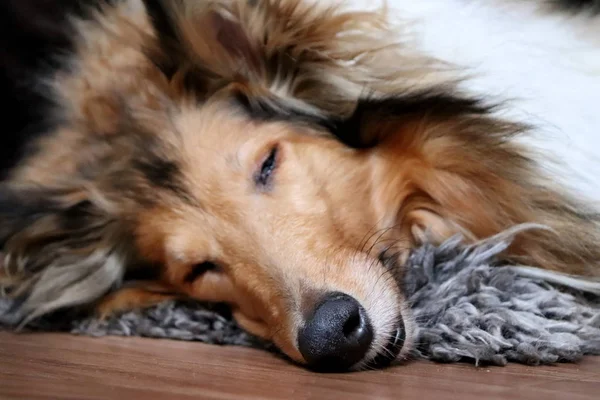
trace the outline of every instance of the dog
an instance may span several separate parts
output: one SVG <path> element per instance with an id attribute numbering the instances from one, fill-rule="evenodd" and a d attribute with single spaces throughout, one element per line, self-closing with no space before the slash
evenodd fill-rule
<path id="1" fill-rule="evenodd" d="M 3 4 L 4 94 L 14 109 L 8 108 L 8 127 L 1 137 L 3 181 L 0 187 L 0 281 L 4 296 L 14 297 L 21 325 L 63 308 L 90 307 L 102 317 L 176 298 L 228 303 L 240 327 L 272 342 L 292 360 L 315 369 L 344 370 L 384 366 L 409 354 L 416 330 L 401 290 L 403 267 L 413 248 L 427 242 L 440 243 L 459 233 L 470 244 L 523 224 L 528 224 L 505 253 L 502 261 L 587 277 L 600 275 L 600 216 L 592 199 L 546 170 L 549 165 L 533 143 L 522 140 L 535 127 L 518 117 L 501 115 L 501 107 L 464 87 L 470 80 L 448 60 L 440 60 L 406 39 L 404 26 L 392 22 L 386 10 L 368 10 L 305 0 L 112 0 L 15 2 Z M 565 13 L 528 1 L 510 9 L 548 19 Z M 413 6 L 416 15 L 428 6 Z"/>

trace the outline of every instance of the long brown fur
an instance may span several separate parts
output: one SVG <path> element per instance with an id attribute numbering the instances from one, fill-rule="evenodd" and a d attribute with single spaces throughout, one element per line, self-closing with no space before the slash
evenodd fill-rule
<path id="1" fill-rule="evenodd" d="M 474 242 L 523 223 L 540 224 L 540 228 L 521 232 L 505 256 L 506 261 L 587 276 L 600 274 L 600 220 L 596 212 L 557 187 L 539 164 L 537 155 L 513 140 L 529 128 L 497 118 L 489 108 L 455 90 L 456 75 L 448 66 L 415 52 L 410 43 L 395 43 L 399 28 L 389 26 L 384 12 L 349 12 L 300 0 L 147 2 L 126 0 L 90 12 L 90 18 L 73 20 L 75 50 L 63 69 L 45 81 L 56 104 L 58 127 L 39 140 L 0 189 L 0 239 L 3 257 L 0 281 L 5 292 L 19 299 L 23 322 L 59 308 L 100 303 L 101 314 L 179 296 L 231 303 L 237 321 L 249 331 L 273 340 L 290 357 L 303 363 L 294 339 L 303 317 L 326 291 L 338 290 L 354 295 L 372 315 L 378 334 L 371 355 L 378 354 L 392 331 L 391 322 L 401 314 L 408 332 L 412 327 L 400 293 L 401 265 L 413 248 L 425 240 L 442 241 L 459 232 Z M 252 184 L 257 169 L 274 147 L 280 152 L 274 183 L 261 187 Z M 169 290 L 145 290 L 145 284 L 115 293 L 126 273 L 156 271 L 150 286 Z M 380 260 L 392 256 L 395 268 L 391 270 Z"/>

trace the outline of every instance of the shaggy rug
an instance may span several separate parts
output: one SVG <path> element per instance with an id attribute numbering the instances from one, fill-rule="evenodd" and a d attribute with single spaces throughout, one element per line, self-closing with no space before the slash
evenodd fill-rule
<path id="1" fill-rule="evenodd" d="M 410 302 L 418 329 L 416 346 L 412 356 L 443 362 L 469 361 L 478 364 L 504 365 L 509 362 L 518 362 L 532 365 L 576 361 L 585 355 L 600 354 L 600 281 L 584 281 L 573 277 L 518 266 L 494 266 L 496 256 L 508 246 L 513 231 L 470 247 L 461 246 L 460 238 L 454 238 L 438 247 L 426 245 L 413 252 L 406 270 L 405 292 Z M 139 336 L 198 341 L 217 344 L 251 346 L 274 350 L 272 346 L 252 337 L 237 327 L 225 307 L 181 302 L 168 302 L 142 312 L 130 312 L 106 321 L 63 313 L 37 321 L 30 328 L 38 330 L 65 330 L 78 334 L 99 336 L 106 335 Z M 9 300 L 0 300 L 0 325 L 8 326 L 12 319 Z"/>

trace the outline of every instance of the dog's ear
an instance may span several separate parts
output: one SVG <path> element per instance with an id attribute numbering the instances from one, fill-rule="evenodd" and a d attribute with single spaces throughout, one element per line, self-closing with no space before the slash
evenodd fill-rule
<path id="1" fill-rule="evenodd" d="M 15 313 L 22 324 L 37 317 L 61 308 L 80 305 L 96 300 L 120 281 L 124 273 L 129 239 L 119 221 L 81 190 L 49 190 L 36 187 L 19 187 L 3 184 L 0 188 L 0 286 L 2 294 L 15 299 Z"/>
<path id="2" fill-rule="evenodd" d="M 220 87 L 236 80 L 236 76 L 243 72 L 254 75 L 258 74 L 259 60 L 256 46 L 252 45 L 247 34 L 225 5 L 214 2 L 194 3 L 179 1 L 152 0 L 145 3 L 158 39 L 155 47 L 148 49 L 149 57 L 171 83 L 172 88 L 180 92 L 190 92 L 196 97 L 200 97 L 205 93 L 212 93 Z"/>
<path id="3" fill-rule="evenodd" d="M 416 87 L 431 87 L 436 82 L 447 81 L 449 77 L 439 62 L 411 49 L 407 44 L 409 34 L 399 40 L 400 29 L 388 20 L 386 9 L 367 11 L 357 11 L 326 2 L 293 0 L 261 1 L 216 1 L 146 0 L 145 4 L 151 19 L 155 34 L 149 49 L 149 57 L 174 87 L 176 95 L 193 92 L 195 98 L 214 94 L 220 90 L 243 100 L 253 114 L 290 118 L 299 114 L 310 119 L 334 117 L 351 113 L 356 97 L 367 94 L 382 95 Z"/>

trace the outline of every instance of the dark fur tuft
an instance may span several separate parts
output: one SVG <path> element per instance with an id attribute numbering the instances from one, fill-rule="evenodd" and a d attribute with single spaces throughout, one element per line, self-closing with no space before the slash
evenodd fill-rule
<path id="1" fill-rule="evenodd" d="M 0 210 L 6 210 L 19 203 L 18 214 L 9 212 L 0 214 L 3 239 L 0 279 L 0 289 L 4 294 L 17 298 L 19 319 L 24 323 L 36 317 L 66 306 L 83 305 L 101 296 L 120 282 L 125 270 L 125 263 L 130 260 L 131 240 L 121 223 L 82 193 L 66 191 L 53 191 L 24 187 L 11 187 L 3 185 L 0 190 Z"/>
<path id="2" fill-rule="evenodd" d="M 593 15 L 597 15 L 600 14 L 600 0 L 550 0 L 551 5 L 552 5 L 558 9 L 563 10 L 574 13 L 589 13 Z"/>
<path id="3" fill-rule="evenodd" d="M 178 33 L 171 18 L 165 8 L 162 0 L 143 0 L 157 36 L 159 44 L 158 48 L 148 49 L 149 57 L 162 72 L 167 79 L 171 79 L 178 69 L 181 55 L 179 47 Z"/>
<path id="4" fill-rule="evenodd" d="M 180 174 L 180 169 L 176 162 L 149 154 L 132 161 L 132 167 L 136 170 L 140 172 L 147 181 L 149 187 L 165 189 L 183 198 L 188 197 Z"/>
<path id="5" fill-rule="evenodd" d="M 41 189 L 32 189 L 24 190 L 17 194 L 15 190 L 10 189 L 7 185 L 0 185 L 0 222 L 0 246 L 3 246 L 9 237 L 14 233 L 30 224 L 45 214 L 52 212 L 58 209 L 58 205 L 49 198 L 44 196 L 40 196 Z"/>
<path id="6" fill-rule="evenodd" d="M 73 36 L 69 30 L 68 16 L 85 15 L 88 11 L 101 5 L 110 3 L 115 0 L 8 0 L 0 2 L 0 87 L 0 99 L 3 104 L 8 104 L 8 109 L 3 116 L 3 129 L 0 135 L 0 179 L 4 179 L 9 171 L 29 150 L 29 143 L 54 128 L 57 122 L 47 115 L 53 104 L 47 93 L 41 91 L 37 77 L 48 74 L 62 66 L 58 56 L 73 51 Z"/>
<path id="7" fill-rule="evenodd" d="M 484 116 L 490 113 L 494 107 L 486 105 L 479 99 L 467 97 L 460 94 L 454 94 L 452 89 L 441 88 L 436 90 L 429 90 L 393 96 L 381 99 L 371 98 L 364 99 L 359 101 L 355 110 L 349 118 L 341 120 L 329 120 L 326 126 L 337 138 L 351 147 L 360 148 L 373 147 L 384 138 L 380 136 L 386 132 L 365 128 L 370 124 L 379 120 L 392 118 L 399 121 L 419 115 L 426 114 L 426 117 L 435 120 L 457 118 L 468 116 Z"/>

